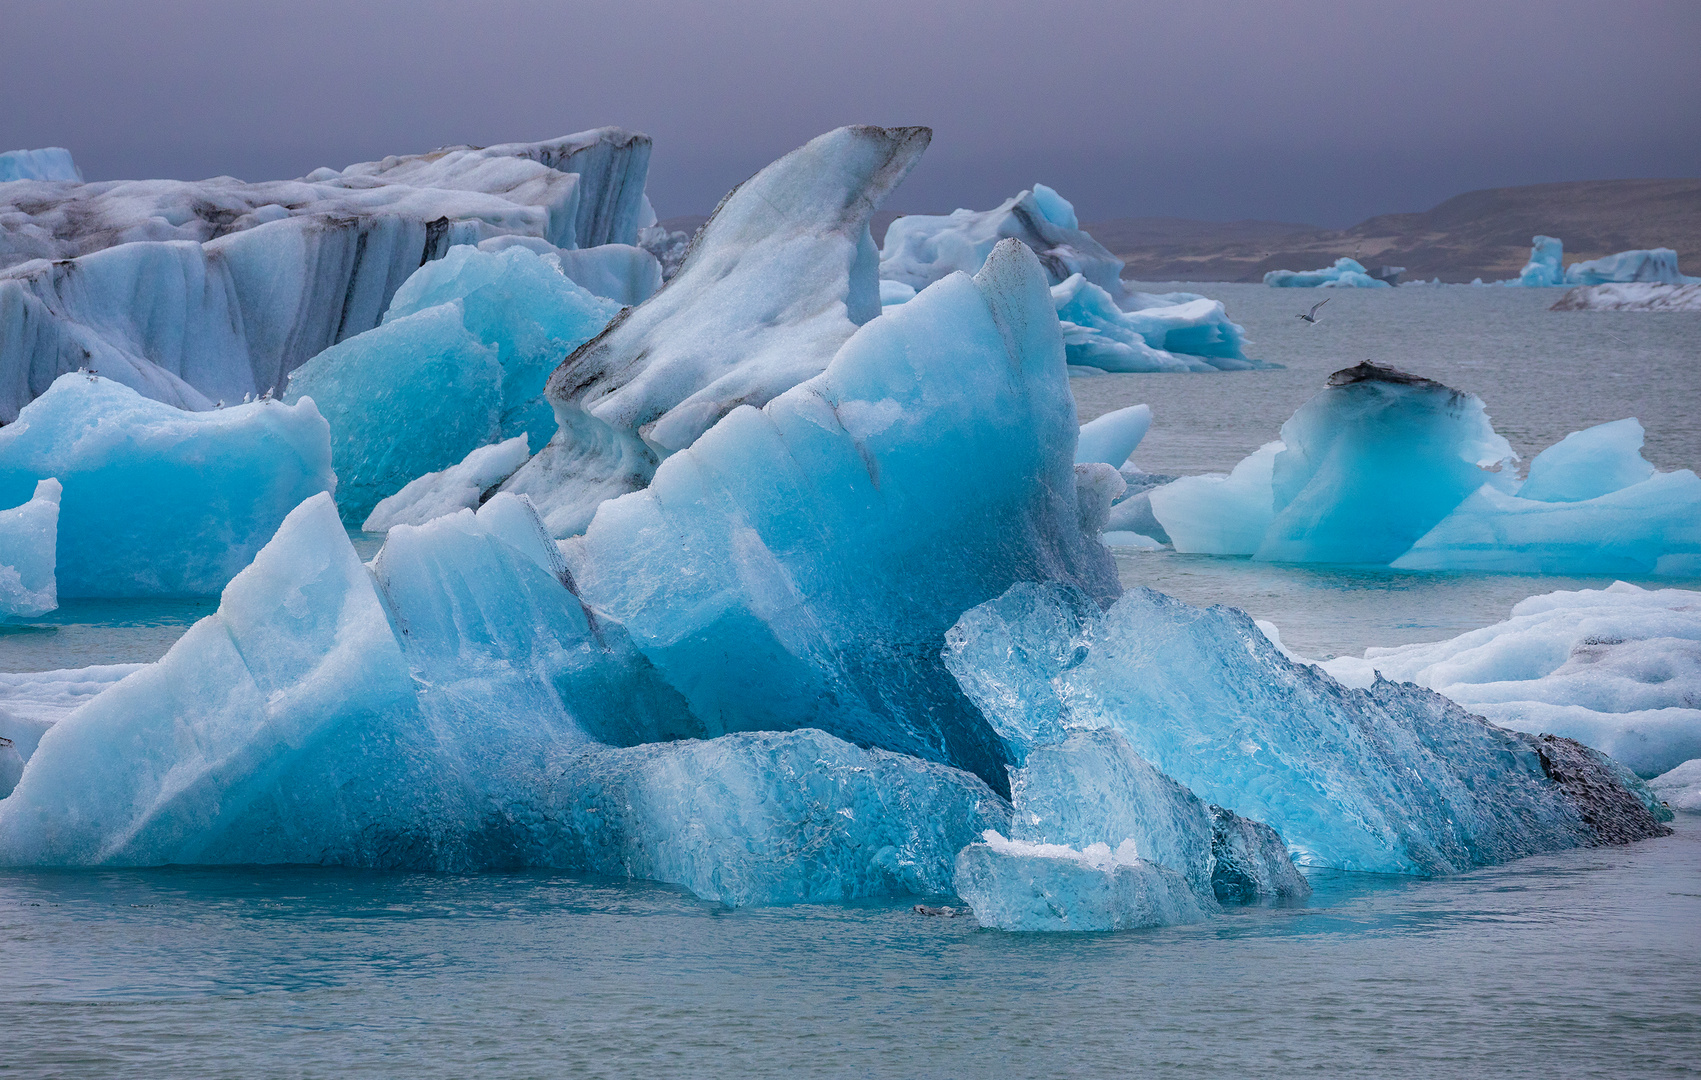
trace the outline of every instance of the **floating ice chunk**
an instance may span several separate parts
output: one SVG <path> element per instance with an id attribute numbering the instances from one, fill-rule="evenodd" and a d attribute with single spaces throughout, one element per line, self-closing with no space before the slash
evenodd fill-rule
<path id="1" fill-rule="evenodd" d="M 1543 502 L 1516 497 L 1487 484 L 1462 502 L 1391 564 L 1400 569 L 1577 575 L 1608 574 L 1701 577 L 1701 479 L 1688 469 L 1669 473 L 1657 473 L 1642 482 L 1586 500 L 1571 502 Z"/>
<path id="2" fill-rule="evenodd" d="M 1302 406 L 1281 428 L 1281 444 L 1265 446 L 1227 477 L 1185 478 L 1150 495 L 1153 512 L 1180 550 L 1244 555 L 1264 519 L 1264 457 L 1269 455 L 1270 517 L 1251 553 L 1263 561 L 1385 564 L 1398 557 L 1477 488 L 1496 478 L 1490 473 L 1516 458 L 1508 443 L 1493 430 L 1480 399 L 1434 382 L 1367 362 L 1332 374 L 1327 388 Z"/>
<path id="3" fill-rule="evenodd" d="M 1518 498 L 1548 502 L 1578 502 L 1623 489 L 1649 479 L 1656 470 L 1641 455 L 1645 432 L 1636 418 L 1626 418 L 1572 433 L 1540 453 L 1532 460 L 1526 479 L 1517 492 Z"/>
<path id="4" fill-rule="evenodd" d="M 1556 311 L 1581 310 L 1669 311 L 1701 311 L 1701 284 L 1678 285 L 1627 283 L 1574 288 L 1566 293 L 1549 309 Z"/>
<path id="5" fill-rule="evenodd" d="M 425 474 L 448 469 L 488 442 L 524 434 L 530 447 L 542 447 L 554 430 L 554 415 L 540 395 L 549 372 L 560 357 L 597 333 L 620 308 L 611 301 L 594 296 L 562 275 L 552 258 L 516 246 L 494 253 L 458 246 L 442 259 L 422 266 L 397 292 L 381 326 L 332 347 L 295 371 L 290 380 L 289 401 L 312 396 L 330 423 L 339 479 L 338 504 L 349 521 L 364 520 L 379 502 Z"/>
<path id="6" fill-rule="evenodd" d="M 430 473 L 411 481 L 398 492 L 380 501 L 361 527 L 366 532 L 385 532 L 399 524 L 418 525 L 464 508 L 476 508 L 484 495 L 516 471 L 530 456 L 526 436 L 519 435 L 510 439 L 476 449 L 459 463 L 443 471 Z"/>
<path id="7" fill-rule="evenodd" d="M 1137 301 L 1160 301 L 1134 310 L 1123 310 L 1135 301 L 1124 300 L 1121 308 L 1109 292 L 1076 274 L 1051 290 L 1063 328 L 1068 362 L 1077 367 L 1094 367 L 1109 371 L 1205 371 L 1254 369 L 1272 366 L 1245 358 L 1243 348 L 1244 329 L 1228 320 L 1222 302 L 1182 293 L 1188 298 L 1179 302 L 1136 294 Z"/>
<path id="8" fill-rule="evenodd" d="M 312 494 L 335 489 L 327 425 L 310 400 L 289 406 L 265 400 L 196 414 L 147 399 L 122 385 L 100 377 L 74 373 L 60 377 L 47 392 L 24 409 L 17 422 L 0 428 L 0 504 L 23 500 L 42 478 L 53 476 L 62 484 L 57 533 L 57 585 L 60 598 L 215 594 L 256 555 L 292 508 Z"/>
<path id="9" fill-rule="evenodd" d="M 81 183 L 83 179 L 80 169 L 75 165 L 69 150 L 57 146 L 32 150 L 16 150 L 0 152 L 0 182 L 26 180 Z"/>
<path id="10" fill-rule="evenodd" d="M 1120 275 L 1124 264 L 1078 226 L 1072 206 L 1052 189 L 1040 185 L 1022 192 L 991 210 L 982 212 L 960 209 L 946 216 L 907 215 L 889 225 L 880 254 L 880 278 L 903 282 L 919 290 L 955 271 L 976 273 L 996 244 L 1007 237 L 1020 240 L 1038 255 L 1053 286 L 1078 273 L 1114 298 L 1123 296 Z"/>
<path id="11" fill-rule="evenodd" d="M 1364 266 L 1352 258 L 1342 257 L 1329 267 L 1317 270 L 1305 271 L 1275 270 L 1264 274 L 1264 282 L 1267 286 L 1288 288 L 1299 287 L 1354 288 L 1390 288 L 1389 282 L 1370 275 Z M 1404 268 L 1389 268 L 1397 271 Z"/>
<path id="12" fill-rule="evenodd" d="M 988 828 L 1007 828 L 1008 806 L 976 777 L 900 754 L 856 747 L 817 730 L 751 733 L 617 749 L 595 748 L 566 763 L 548 785 L 546 807 L 555 824 L 536 858 L 539 863 L 611 876 L 644 878 L 681 884 L 703 898 L 734 905 L 843 901 L 872 896 L 950 894 L 955 853 Z"/>
<path id="13" fill-rule="evenodd" d="M 1275 460 L 1287 447 L 1280 440 L 1268 443 L 1236 465 L 1229 474 L 1207 474 L 1180 478 L 1147 494 L 1151 512 L 1178 552 L 1230 555 L 1256 554 L 1274 517 L 1272 478 Z"/>
<path id="14" fill-rule="evenodd" d="M 1561 265 L 1563 256 L 1563 245 L 1561 240 L 1543 235 L 1532 237 L 1532 249 L 1530 259 L 1522 270 L 1517 284 L 1527 287 L 1551 287 L 1564 284 L 1564 272 Z"/>
<path id="15" fill-rule="evenodd" d="M 1132 842 L 1113 850 L 1101 843 L 1079 851 L 1064 845 L 1033 844 L 1010 840 L 988 829 L 980 842 L 965 847 L 956 858 L 955 891 L 972 907 L 981 925 L 1009 931 L 1106 931 L 1196 923 L 1207 917 L 1184 878 L 1174 870 L 1139 858 Z"/>
<path id="16" fill-rule="evenodd" d="M 9 618 L 29 618 L 54 610 L 58 605 L 55 572 L 57 529 L 62 489 L 59 480 L 47 478 L 39 481 L 29 501 L 8 510 L 0 510 L 0 623 Z"/>
<path id="17" fill-rule="evenodd" d="M 641 303 L 658 290 L 662 283 L 662 267 L 653 254 L 640 247 L 621 244 L 610 244 L 584 249 L 562 249 L 535 237 L 519 236 L 502 236 L 479 242 L 477 246 L 480 251 L 495 253 L 514 247 L 524 247 L 540 255 L 553 256 L 561 272 L 573 282 L 596 296 L 608 298 L 623 306 L 631 306 Z"/>
<path id="18" fill-rule="evenodd" d="M 997 624 L 1001 600 L 967 613 L 958 625 L 972 640 L 958 647 L 978 668 L 976 701 L 1003 700 L 1057 713 L 1066 727 L 1115 729 L 1144 760 L 1200 797 L 1277 829 L 1301 864 L 1394 873 L 1445 873 L 1545 850 L 1659 834 L 1644 788 L 1601 756 L 1566 740 L 1540 739 L 1496 728 L 1430 691 L 1378 681 L 1366 691 L 1346 688 L 1321 671 L 1289 662 L 1244 613 L 1226 608 L 1197 609 L 1146 589 L 1127 593 L 1103 615 L 1081 598 L 1027 605 L 1038 626 L 1020 631 L 1025 640 L 1043 639 L 1058 610 L 1074 613 L 1057 632 L 1074 650 L 972 648 L 974 627 Z"/>
<path id="19" fill-rule="evenodd" d="M 740 408 L 662 466 L 648 489 L 602 505 L 584 539 L 566 547 L 575 577 L 588 603 L 623 623 L 666 679 L 683 693 L 711 732 L 813 726 L 847 739 L 957 765 L 1003 787 L 1005 760 L 996 738 L 965 700 L 937 656 L 945 632 L 961 612 L 1024 579 L 1070 579 L 1101 598 L 1117 594 L 1113 562 L 1103 547 L 1080 531 L 1083 511 L 1071 460 L 1077 432 L 1058 331 L 1041 267 L 1022 244 L 998 247 L 979 275 L 950 277 L 857 331 L 819 376 L 758 409 Z"/>
<path id="20" fill-rule="evenodd" d="M 1679 271 L 1677 253 L 1668 247 L 1648 250 L 1629 250 L 1601 258 L 1572 264 L 1565 272 L 1564 284 L 1576 286 L 1595 286 L 1610 283 L 1655 283 L 1673 285 L 1695 284 L 1700 280 L 1687 277 Z"/>
<path id="21" fill-rule="evenodd" d="M 1701 759 L 1692 759 L 1649 781 L 1649 788 L 1673 810 L 1701 812 Z"/>
<path id="22" fill-rule="evenodd" d="M 601 501 L 645 486 L 661 459 L 687 446 L 738 405 L 759 405 L 814 375 L 858 326 L 881 314 L 876 256 L 866 222 L 880 200 L 908 174 L 932 135 L 926 128 L 838 128 L 778 160 L 728 194 L 698 235 L 679 271 L 663 288 L 561 364 L 550 380 L 548 394 L 559 428 L 551 443 L 505 485 L 505 490 L 530 495 L 558 537 L 582 532 Z"/>
<path id="23" fill-rule="evenodd" d="M 1504 726 L 1533 733 L 1550 733 L 1575 739 L 1608 754 L 1644 777 L 1655 776 L 1690 758 L 1701 757 L 1701 593 L 1674 589 L 1648 591 L 1621 581 L 1604 590 L 1560 591 L 1520 601 L 1507 621 L 1440 642 L 1367 650 L 1363 658 L 1340 657 L 1322 665 L 1335 677 L 1350 685 L 1369 686 L 1378 671 L 1383 677 L 1427 686 Z"/>

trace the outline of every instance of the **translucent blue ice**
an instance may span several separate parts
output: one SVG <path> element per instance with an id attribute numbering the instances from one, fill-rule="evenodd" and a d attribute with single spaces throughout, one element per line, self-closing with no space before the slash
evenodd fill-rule
<path id="1" fill-rule="evenodd" d="M 1535 457 L 1517 494 L 1519 498 L 1548 502 L 1577 502 L 1620 490 L 1649 479 L 1656 470 L 1641 455 L 1645 434 L 1641 424 L 1633 417 L 1599 425 L 1570 434 Z"/>
<path id="2" fill-rule="evenodd" d="M 30 499 L 21 505 L 0 511 L 0 623 L 9 618 L 32 617 L 54 610 L 58 606 L 55 572 L 57 526 L 62 488 L 58 480 L 47 478 L 38 482 Z"/>
<path id="3" fill-rule="evenodd" d="M 55 476 L 63 486 L 57 529 L 57 582 L 59 597 L 214 595 L 255 556 L 293 507 L 313 494 L 335 489 L 327 425 L 311 402 L 260 401 L 207 412 L 186 412 L 145 397 L 102 376 L 65 374 L 0 432 L 0 505 L 14 505 L 28 498 L 40 480 Z"/>
<path id="4" fill-rule="evenodd" d="M 1110 555 L 1081 529 L 1095 511 L 1078 497 L 1072 456 L 1077 432 L 1061 341 L 1042 267 L 1022 243 L 1001 244 L 978 276 L 953 275 L 860 328 L 818 376 L 760 408 L 741 407 L 660 467 L 647 490 L 603 503 L 582 541 L 567 545 L 574 576 L 590 605 L 621 622 L 711 732 L 816 726 L 851 740 L 951 763 L 1003 784 L 1002 750 L 937 660 L 945 631 L 961 612 L 1026 578 L 1070 580 L 1105 598 L 1118 591 Z"/>
<path id="5" fill-rule="evenodd" d="M 57 146 L 32 150 L 15 150 L 0 152 L 0 182 L 23 180 L 80 182 L 84 179 L 68 150 Z"/>
<path id="6" fill-rule="evenodd" d="M 1316 287 L 1335 288 L 1346 287 L 1369 288 L 1390 288 L 1389 282 L 1370 276 L 1365 267 L 1352 258 L 1342 256 L 1330 267 L 1308 271 L 1273 270 L 1266 273 L 1263 280 L 1266 285 L 1274 287 Z"/>
<path id="7" fill-rule="evenodd" d="M 1573 797 L 1548 775 L 1536 743 L 1493 726 L 1430 691 L 1378 681 L 1367 690 L 1348 689 L 1317 669 L 1289 662 L 1243 612 L 1221 607 L 1198 609 L 1148 590 L 1131 591 L 1106 612 L 1064 590 L 1048 603 L 1029 600 L 1014 610 L 1008 597 L 967 613 L 952 634 L 955 646 L 979 671 L 974 697 L 1055 713 L 1068 728 L 1108 728 L 1122 735 L 1138 756 L 1200 797 L 1277 829 L 1300 864 L 1379 872 L 1440 873 L 1594 841 Z M 1009 615 L 1035 624 L 997 633 L 1040 642 L 1050 626 L 1061 647 L 1014 650 L 974 646 L 981 628 L 1007 623 Z"/>
<path id="8" fill-rule="evenodd" d="M 1589 286 L 1611 283 L 1658 283 L 1679 285 L 1695 283 L 1701 279 L 1688 277 L 1679 272 L 1677 252 L 1669 248 L 1624 251 L 1598 259 L 1572 264 L 1565 272 L 1564 283 L 1568 285 Z"/>
<path id="9" fill-rule="evenodd" d="M 1228 319 L 1222 302 L 1184 293 L 1176 303 L 1165 298 L 1133 296 L 1142 300 L 1167 301 L 1128 310 L 1136 301 L 1125 297 L 1121 307 L 1111 293 L 1076 273 L 1052 289 L 1053 300 L 1063 327 L 1066 352 L 1070 365 L 1120 372 L 1137 371 L 1206 371 L 1256 369 L 1270 366 L 1244 357 L 1244 329 Z"/>
<path id="10" fill-rule="evenodd" d="M 1532 249 L 1530 259 L 1522 270 L 1517 283 L 1526 287 L 1550 287 L 1564 284 L 1565 274 L 1562 267 L 1563 245 L 1559 239 L 1542 235 L 1532 237 Z"/>
<path id="11" fill-rule="evenodd" d="M 1149 429 L 1152 421 L 1152 413 L 1149 405 L 1139 404 L 1108 412 L 1080 427 L 1075 456 L 1076 463 L 1100 462 L 1119 469 L 1127 462 Z"/>
<path id="12" fill-rule="evenodd" d="M 481 445 L 524 434 L 533 450 L 545 444 L 555 429 L 554 413 L 542 396 L 544 383 L 560 359 L 601 330 L 620 309 L 613 301 L 595 296 L 562 275 L 557 260 L 517 246 L 490 253 L 462 245 L 420 268 L 398 289 L 381 326 L 337 344 L 298 368 L 290 378 L 288 400 L 311 396 L 330 423 L 339 481 L 338 504 L 350 522 L 363 521 L 377 503 L 420 476 L 452 467 Z"/>

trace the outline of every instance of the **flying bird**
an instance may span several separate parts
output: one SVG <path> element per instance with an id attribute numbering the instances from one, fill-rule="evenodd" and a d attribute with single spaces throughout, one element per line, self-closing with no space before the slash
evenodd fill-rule
<path id="1" fill-rule="evenodd" d="M 1317 317 L 1317 312 L 1324 304 L 1328 303 L 1330 298 L 1325 299 L 1313 305 L 1308 313 L 1297 314 L 1296 317 L 1310 324 L 1315 324 L 1319 321 Z"/>

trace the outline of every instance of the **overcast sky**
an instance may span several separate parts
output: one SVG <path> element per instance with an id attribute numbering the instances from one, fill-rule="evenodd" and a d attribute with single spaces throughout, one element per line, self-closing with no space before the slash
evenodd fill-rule
<path id="1" fill-rule="evenodd" d="M 1254 217 L 1342 226 L 1379 212 L 1419 210 L 1467 189 L 1573 179 L 1701 175 L 1701 4 L 1694 0 L 1247 2 L 1071 0 L 830 0 L 479 2 L 300 0 L 254 5 L 203 0 L 0 0 L 0 148 L 67 145 L 89 179 L 233 175 L 257 181 L 450 144 L 539 139 L 611 123 L 654 136 L 650 191 L 662 216 L 707 212 L 727 188 L 812 135 L 844 123 L 927 124 L 936 129 L 932 149 L 888 207 L 911 211 L 989 206 L 1038 180 L 1062 190 L 1087 221 L 1119 216 Z"/>

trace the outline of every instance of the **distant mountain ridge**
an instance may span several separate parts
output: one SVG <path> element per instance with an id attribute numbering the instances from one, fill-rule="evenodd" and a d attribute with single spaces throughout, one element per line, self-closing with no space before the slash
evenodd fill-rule
<path id="1" fill-rule="evenodd" d="M 1351 255 L 1372 269 L 1387 263 L 1407 267 L 1403 280 L 1439 278 L 1452 283 L 1515 277 L 1528 258 L 1532 235 L 1552 235 L 1564 241 L 1567 263 L 1636 248 L 1671 247 L 1679 253 L 1680 266 L 1691 275 L 1701 271 L 1701 178 L 1565 182 L 1473 191 L 1453 197 L 1422 213 L 1381 214 L 1342 231 L 1301 224 L 1259 221 L 1213 222 L 1171 218 L 1125 218 L 1084 224 L 1085 229 L 1128 264 L 1123 277 L 1135 280 L 1259 281 L 1269 269 L 1314 269 Z"/>

